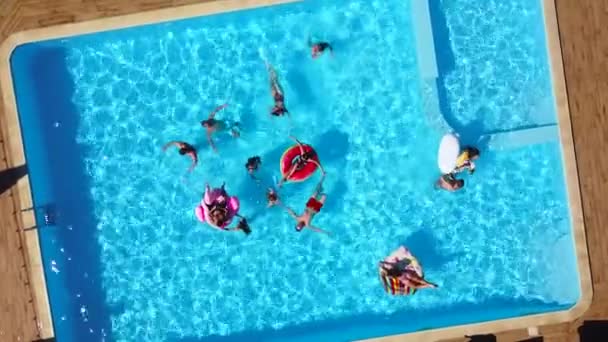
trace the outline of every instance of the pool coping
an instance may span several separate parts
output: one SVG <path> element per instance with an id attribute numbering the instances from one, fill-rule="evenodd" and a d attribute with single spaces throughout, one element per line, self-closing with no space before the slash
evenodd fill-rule
<path id="1" fill-rule="evenodd" d="M 578 302 L 571 309 L 550 313 L 525 316 L 482 323 L 470 324 L 376 338 L 367 341 L 433 341 L 461 337 L 475 334 L 492 333 L 571 321 L 583 315 L 591 304 L 593 292 L 582 207 L 578 173 L 565 80 L 555 4 L 555 0 L 542 0 L 545 22 L 547 44 L 560 137 L 570 210 L 572 233 L 575 245 L 581 292 Z M 133 14 L 60 25 L 23 31 L 12 34 L 0 45 L 0 88 L 2 94 L 5 123 L 2 127 L 8 148 L 8 158 L 9 168 L 25 164 L 25 157 L 10 67 L 10 58 L 14 49 L 20 45 L 31 42 L 163 22 L 244 9 L 302 1 L 297 0 L 215 0 L 203 3 L 143 12 Z M 51 338 L 54 334 L 38 237 L 38 233 L 36 229 L 23 232 L 30 266 L 30 279 L 41 338 Z M 30 208 L 32 204 L 31 190 L 28 175 L 19 181 L 16 188 L 21 208 Z M 36 222 L 32 211 L 22 212 L 20 218 L 22 227 L 34 226 Z"/>

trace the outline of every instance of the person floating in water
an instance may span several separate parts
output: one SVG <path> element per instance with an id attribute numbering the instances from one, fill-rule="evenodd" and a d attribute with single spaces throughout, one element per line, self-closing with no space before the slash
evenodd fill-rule
<path id="1" fill-rule="evenodd" d="M 435 183 L 435 187 L 437 188 L 441 188 L 445 190 L 450 191 L 452 192 L 460 189 L 464 187 L 464 180 L 455 178 L 454 174 L 450 173 L 449 174 L 445 174 L 441 176 L 437 182 Z"/>
<path id="2" fill-rule="evenodd" d="M 298 146 L 300 150 L 300 154 L 295 162 L 291 167 L 289 171 L 284 175 L 277 185 L 280 188 L 286 180 L 290 179 L 293 174 L 297 171 L 302 169 L 308 162 L 313 163 L 317 165 L 321 171 L 323 178 L 325 175 L 325 171 L 323 167 L 320 163 L 313 159 L 316 152 L 313 150 L 306 152 L 303 145 L 296 137 L 290 136 L 290 137 Z"/>
<path id="3" fill-rule="evenodd" d="M 267 208 L 269 208 L 273 206 L 281 204 L 277 193 L 273 188 L 268 188 L 266 195 L 267 197 Z"/>
<path id="4" fill-rule="evenodd" d="M 192 164 L 188 171 L 189 173 L 194 169 L 198 162 L 198 159 L 196 149 L 191 145 L 185 142 L 177 141 L 172 141 L 163 146 L 163 151 L 166 151 L 170 146 L 174 146 L 178 147 L 178 151 L 180 155 L 185 155 L 189 156 L 192 160 Z"/>
<path id="5" fill-rule="evenodd" d="M 304 228 L 308 228 L 316 232 L 328 234 L 330 233 L 312 225 L 312 221 L 316 215 L 320 212 L 326 200 L 326 194 L 322 194 L 322 185 L 324 178 L 324 174 L 319 183 L 315 188 L 313 193 L 308 200 L 303 215 L 297 215 L 294 210 L 284 205 L 284 207 L 290 216 L 295 219 L 296 223 L 295 228 L 297 232 L 301 232 Z"/>
<path id="6" fill-rule="evenodd" d="M 248 173 L 251 177 L 251 178 L 255 180 L 259 180 L 256 176 L 255 174 L 262 162 L 261 163 L 261 158 L 258 156 L 254 156 L 249 158 L 248 157 L 247 163 L 246 161 L 245 168 L 246 168 Z"/>
<path id="7" fill-rule="evenodd" d="M 211 112 L 206 120 L 201 121 L 201 125 L 206 128 L 206 132 L 208 141 L 213 150 L 217 153 L 217 149 L 213 141 L 212 137 L 213 133 L 223 131 L 230 130 L 232 136 L 236 138 L 240 136 L 240 134 L 237 128 L 239 124 L 237 123 L 233 123 L 230 125 L 225 121 L 215 119 L 215 115 L 221 110 L 227 106 L 227 103 L 217 107 Z"/>
<path id="8" fill-rule="evenodd" d="M 322 41 L 318 41 L 314 43 L 313 42 L 311 38 L 309 38 L 308 44 L 311 49 L 311 55 L 313 59 L 319 57 L 323 54 L 325 50 L 329 50 L 333 57 L 333 48 L 328 42 Z"/>
<path id="9" fill-rule="evenodd" d="M 474 161 L 478 159 L 480 155 L 480 151 L 474 147 L 468 146 L 463 149 L 462 153 L 458 157 L 456 163 L 456 167 L 453 173 L 458 173 L 463 171 L 467 169 L 469 170 L 469 174 L 473 174 L 475 170 L 475 166 Z"/>
<path id="10" fill-rule="evenodd" d="M 271 110 L 270 114 L 274 116 L 282 116 L 289 113 L 285 105 L 284 98 L 283 90 L 278 81 L 278 78 L 274 69 L 267 61 L 265 61 L 267 70 L 269 75 L 270 81 L 271 94 L 274 100 L 274 105 Z"/>

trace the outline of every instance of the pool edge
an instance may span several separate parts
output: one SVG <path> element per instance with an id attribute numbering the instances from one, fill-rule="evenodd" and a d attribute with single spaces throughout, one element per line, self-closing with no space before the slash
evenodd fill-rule
<path id="1" fill-rule="evenodd" d="M 571 321 L 583 315 L 591 304 L 593 293 L 578 173 L 567 94 L 555 4 L 554 0 L 541 0 L 543 5 L 547 43 L 555 103 L 559 129 L 571 216 L 572 235 L 574 239 L 580 283 L 580 297 L 576 304 L 568 310 L 545 314 L 525 316 L 476 324 L 463 325 L 371 339 L 365 341 L 428 341 L 461 337 L 467 334 L 494 333 L 504 331 Z M 10 58 L 15 48 L 26 43 L 110 30 L 183 19 L 199 16 L 285 3 L 298 2 L 303 0 L 214 0 L 208 2 L 149 11 L 125 15 L 22 31 L 14 33 L 0 44 L 0 80 L 5 120 L 0 115 L 0 125 L 6 137 L 9 152 L 7 156 L 9 167 L 24 164 L 25 158 L 10 68 Z M 24 234 L 30 262 L 31 281 L 39 280 L 41 289 L 34 288 L 35 303 L 42 306 L 35 305 L 42 338 L 53 337 L 53 329 L 37 231 L 33 230 Z M 18 182 L 19 207 L 28 208 L 32 202 L 29 178 L 26 176 Z M 24 213 L 19 217 L 21 225 L 31 222 L 35 224 L 34 213 Z M 41 323 L 43 317 L 48 317 L 49 324 Z"/>
<path id="2" fill-rule="evenodd" d="M 21 237 L 25 248 L 24 254 L 28 275 L 29 286 L 32 292 L 34 309 L 39 337 L 45 339 L 54 337 L 54 331 L 41 253 L 38 233 L 37 229 L 25 230 L 23 228 L 36 227 L 35 213 L 31 211 L 21 211 L 16 217 L 20 230 Z M 4 116 L 0 116 L 0 124 L 7 148 L 7 163 L 9 168 L 25 165 L 25 158 L 21 132 L 17 113 L 16 100 L 14 95 L 12 77 L 10 70 L 10 56 L 18 44 L 18 40 L 11 34 L 0 46 L 0 87 Z M 16 208 L 23 210 L 33 206 L 29 175 L 25 174 L 16 184 L 16 195 L 13 200 Z"/>

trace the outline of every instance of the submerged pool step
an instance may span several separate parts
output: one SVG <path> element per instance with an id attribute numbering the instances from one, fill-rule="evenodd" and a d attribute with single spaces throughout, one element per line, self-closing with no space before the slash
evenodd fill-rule
<path id="1" fill-rule="evenodd" d="M 488 150 L 502 150 L 522 147 L 528 145 L 545 143 L 559 140 L 558 124 L 551 124 L 543 126 L 510 131 L 490 134 L 482 136 L 481 141 L 486 141 Z"/>

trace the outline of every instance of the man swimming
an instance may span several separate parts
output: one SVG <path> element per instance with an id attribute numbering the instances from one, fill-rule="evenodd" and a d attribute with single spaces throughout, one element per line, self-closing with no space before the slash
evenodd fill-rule
<path id="1" fill-rule="evenodd" d="M 311 49 L 311 55 L 313 59 L 314 59 L 320 56 L 324 53 L 324 51 L 328 49 L 331 53 L 333 57 L 333 49 L 331 45 L 327 42 L 321 41 L 314 43 L 313 44 L 311 38 L 309 38 L 309 42 L 308 43 Z"/>
<path id="2" fill-rule="evenodd" d="M 217 107 L 211 112 L 206 120 L 201 121 L 201 125 L 206 128 L 207 139 L 210 145 L 215 152 L 217 152 L 217 149 L 212 139 L 212 136 L 214 132 L 224 131 L 228 129 L 231 131 L 231 135 L 236 138 L 239 137 L 240 134 L 236 128 L 238 127 L 238 123 L 234 123 L 229 126 L 226 121 L 220 120 L 215 119 L 215 115 L 221 110 L 227 106 L 227 103 Z"/>
<path id="3" fill-rule="evenodd" d="M 304 145 L 296 138 L 292 136 L 288 136 L 299 146 L 300 153 L 293 164 L 289 170 L 285 175 L 279 182 L 276 186 L 281 187 L 286 180 L 290 179 L 293 174 L 297 171 L 300 170 L 309 162 L 313 163 L 317 165 L 321 171 L 323 176 L 325 175 L 325 171 L 321 164 L 315 160 L 313 158 L 316 152 L 314 150 L 307 152 L 304 149 Z"/>
<path id="4" fill-rule="evenodd" d="M 315 188 L 313 193 L 308 200 L 303 215 L 297 215 L 290 207 L 284 206 L 289 215 L 295 219 L 296 223 L 295 228 L 297 232 L 301 232 L 305 227 L 319 233 L 331 234 L 328 232 L 323 230 L 312 225 L 312 221 L 318 212 L 319 213 L 325 202 L 326 198 L 326 194 L 321 194 L 322 189 L 322 185 L 324 178 L 324 174 L 319 183 Z"/>
<path id="5" fill-rule="evenodd" d="M 170 146 L 174 146 L 178 147 L 178 151 L 180 155 L 186 155 L 190 157 L 191 158 L 193 162 L 191 166 L 188 170 L 188 172 L 191 172 L 197 164 L 198 163 L 198 159 L 196 149 L 191 145 L 185 142 L 177 141 L 172 141 L 163 146 L 163 151 L 166 151 Z"/>
<path id="6" fill-rule="evenodd" d="M 267 61 L 265 61 L 270 80 L 271 95 L 272 95 L 274 101 L 274 105 L 271 110 L 270 114 L 274 116 L 282 116 L 289 113 L 285 106 L 283 90 L 278 81 L 278 78 L 274 69 Z"/>
<path id="7" fill-rule="evenodd" d="M 455 176 L 451 173 L 447 174 L 445 174 L 441 176 L 437 182 L 435 183 L 435 187 L 438 188 L 438 187 L 443 189 L 449 191 L 453 192 L 462 188 L 463 188 L 464 184 L 464 180 L 455 178 Z"/>

